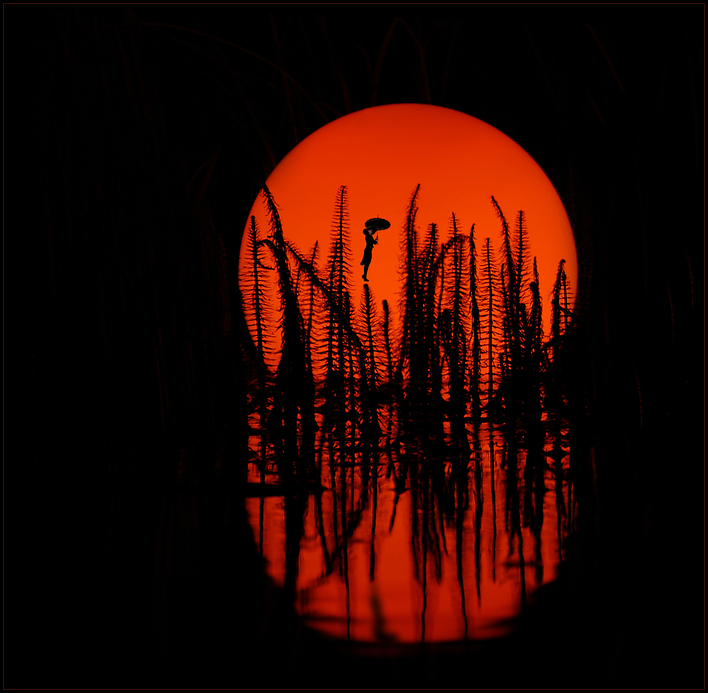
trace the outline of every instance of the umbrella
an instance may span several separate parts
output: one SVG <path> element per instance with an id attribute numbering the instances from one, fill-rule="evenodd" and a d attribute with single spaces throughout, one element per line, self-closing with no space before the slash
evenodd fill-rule
<path id="1" fill-rule="evenodd" d="M 372 227 L 378 230 L 388 229 L 390 226 L 390 222 L 382 218 L 377 217 L 369 219 L 365 222 L 365 226 L 368 228 Z"/>

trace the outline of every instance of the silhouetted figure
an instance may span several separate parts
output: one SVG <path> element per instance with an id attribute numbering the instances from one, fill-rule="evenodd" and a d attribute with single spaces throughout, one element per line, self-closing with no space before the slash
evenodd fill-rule
<path id="1" fill-rule="evenodd" d="M 364 273 L 361 277 L 366 281 L 368 281 L 368 269 L 372 259 L 373 246 L 378 243 L 378 238 L 373 235 L 377 233 L 376 227 L 368 226 L 362 233 L 364 234 L 366 242 L 366 249 L 365 247 L 363 258 L 360 264 L 364 266 Z"/>

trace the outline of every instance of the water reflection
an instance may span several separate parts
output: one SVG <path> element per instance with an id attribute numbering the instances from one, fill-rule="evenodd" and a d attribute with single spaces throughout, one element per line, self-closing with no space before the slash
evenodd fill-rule
<path id="1" fill-rule="evenodd" d="M 320 483 L 304 487 L 281 483 L 274 466 L 253 464 L 249 469 L 248 513 L 253 532 L 272 578 L 288 592 L 301 616 L 311 626 L 332 637 L 360 643 L 421 643 L 459 641 L 498 636 L 506 631 L 505 622 L 523 610 L 530 592 L 552 579 L 563 556 L 563 539 L 570 531 L 568 470 L 570 461 L 561 426 L 544 423 L 534 447 L 531 435 L 482 424 L 468 428 L 471 452 L 435 458 L 399 444 L 380 447 L 347 444 L 333 434 L 321 433 L 317 446 L 317 465 Z M 260 438 L 253 437 L 252 449 L 259 450 Z"/>

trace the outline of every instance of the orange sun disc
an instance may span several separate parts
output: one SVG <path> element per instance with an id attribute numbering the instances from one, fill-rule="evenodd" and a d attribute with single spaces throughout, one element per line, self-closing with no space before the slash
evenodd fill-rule
<path id="1" fill-rule="evenodd" d="M 529 154 L 502 132 L 478 119 L 455 110 L 423 104 L 396 104 L 368 108 L 342 117 L 317 130 L 294 148 L 265 181 L 279 208 L 285 237 L 294 243 L 306 257 L 319 240 L 319 268 L 323 270 L 328 257 L 335 202 L 339 188 L 346 185 L 348 199 L 352 300 L 358 307 L 364 282 L 360 265 L 365 244 L 362 232 L 368 219 L 380 217 L 392 222 L 390 228 L 379 231 L 368 274 L 369 286 L 379 306 L 384 299 L 388 300 L 394 325 L 400 325 L 401 268 L 406 214 L 413 191 L 420 184 L 416 222 L 422 245 L 429 223 L 437 224 L 442 242 L 447 239 L 453 212 L 460 232 L 469 235 L 472 225 L 478 254 L 488 237 L 497 258 L 501 258 L 501 224 L 490 198 L 495 198 L 513 230 L 519 210 L 523 210 L 529 238 L 531 262 L 536 257 L 544 310 L 544 330 L 550 327 L 550 297 L 560 260 L 566 260 L 565 270 L 571 291 L 577 286 L 577 262 L 573 234 L 566 211 L 552 183 Z M 260 194 L 249 214 L 256 217 L 261 237 L 268 235 L 268 216 Z M 245 274 L 246 232 L 241 247 L 241 278 Z"/>

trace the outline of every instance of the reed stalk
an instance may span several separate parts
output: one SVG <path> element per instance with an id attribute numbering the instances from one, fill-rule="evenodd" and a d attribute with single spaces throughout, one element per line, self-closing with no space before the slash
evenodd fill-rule
<path id="1" fill-rule="evenodd" d="M 478 276 L 476 247 L 474 237 L 475 224 L 473 224 L 470 231 L 469 240 L 469 289 L 471 318 L 471 344 L 472 358 L 469 387 L 472 419 L 477 422 L 481 416 L 481 362 L 482 346 L 481 317 L 478 292 Z"/>

